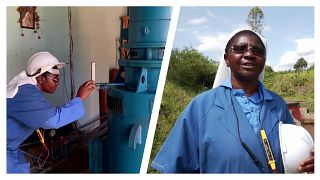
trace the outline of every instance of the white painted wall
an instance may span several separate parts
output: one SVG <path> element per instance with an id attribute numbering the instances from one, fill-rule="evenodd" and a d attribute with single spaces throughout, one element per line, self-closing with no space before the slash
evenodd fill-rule
<path id="1" fill-rule="evenodd" d="M 96 62 L 96 82 L 108 82 L 109 76 L 109 69 L 116 67 L 117 51 L 116 40 L 120 34 L 120 17 L 127 14 L 127 7 L 71 7 L 72 17 L 72 31 L 74 43 L 74 50 L 73 54 L 74 66 L 74 72 L 76 92 L 80 85 L 91 78 L 90 74 L 91 68 L 90 63 L 92 60 Z M 41 39 L 37 39 L 37 35 L 32 30 L 26 29 L 23 30 L 24 36 L 21 36 L 21 29 L 17 21 L 20 14 L 16 11 L 17 7 L 7 7 L 7 82 L 9 82 L 13 77 L 24 69 L 30 56 L 39 51 L 48 51 L 55 55 L 60 61 L 69 62 L 69 42 L 68 19 L 67 7 L 38 7 L 37 10 L 40 17 L 40 33 Z M 86 115 L 78 121 L 82 125 L 99 117 L 99 106 L 98 89 L 84 102 L 85 105 Z M 57 105 L 67 102 L 67 98 L 63 80 L 62 80 L 55 94 L 47 96 L 52 104 Z M 69 64 L 65 68 L 66 87 L 70 99 L 70 89 Z"/>

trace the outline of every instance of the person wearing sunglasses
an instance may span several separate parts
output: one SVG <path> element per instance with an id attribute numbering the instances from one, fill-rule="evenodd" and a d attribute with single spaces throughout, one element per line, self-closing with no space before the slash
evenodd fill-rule
<path id="1" fill-rule="evenodd" d="M 266 52 L 267 44 L 265 38 L 253 31 L 249 30 L 237 30 L 232 33 L 226 44 L 225 50 L 223 53 L 224 60 L 220 62 L 213 89 L 205 92 L 199 95 L 192 100 L 179 117 L 169 135 L 151 164 L 153 168 L 163 173 L 284 173 L 284 167 L 282 160 L 279 138 L 278 125 L 281 122 L 289 124 L 295 124 L 284 100 L 279 95 L 266 89 L 260 80 L 263 76 L 263 71 L 266 60 Z M 314 156 L 311 149 L 310 156 L 299 168 L 300 172 L 314 172 Z"/>
<path id="2" fill-rule="evenodd" d="M 57 58 L 48 52 L 40 52 L 33 55 L 29 60 L 27 65 L 27 69 L 23 71 L 13 78 L 7 85 L 7 173 L 30 173 L 30 164 L 25 159 L 19 147 L 32 133 L 40 128 L 49 129 L 57 129 L 79 119 L 85 114 L 83 102 L 91 93 L 95 88 L 95 82 L 90 80 L 81 85 L 78 90 L 76 97 L 66 104 L 56 107 L 52 106 L 45 97 L 42 92 L 53 94 L 56 90 L 59 84 L 59 68 L 63 67 L 64 63 L 59 62 Z"/>

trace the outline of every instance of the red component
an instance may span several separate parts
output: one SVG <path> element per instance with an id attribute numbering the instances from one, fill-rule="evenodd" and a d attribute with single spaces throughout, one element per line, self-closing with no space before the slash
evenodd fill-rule
<path id="1" fill-rule="evenodd" d="M 302 116 L 300 112 L 300 102 L 298 101 L 289 101 L 291 102 L 287 102 L 288 107 L 291 112 L 293 117 L 299 121 L 302 121 Z"/>
<path id="2" fill-rule="evenodd" d="M 107 114 L 107 90 L 105 89 L 99 89 L 99 93 L 100 109 L 100 117 L 101 117 Z M 100 119 L 100 124 L 101 124 L 107 120 L 107 118 L 104 118 Z"/>
<path id="3" fill-rule="evenodd" d="M 110 77 L 109 75 L 110 79 L 109 77 L 109 82 L 114 82 L 118 73 L 119 70 L 116 68 L 114 68 L 110 70 Z"/>

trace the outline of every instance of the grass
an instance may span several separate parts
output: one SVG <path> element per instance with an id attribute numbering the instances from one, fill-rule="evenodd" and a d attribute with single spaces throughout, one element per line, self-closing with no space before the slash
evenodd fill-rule
<path id="1" fill-rule="evenodd" d="M 271 89 L 270 90 L 275 92 L 281 96 L 286 100 L 291 101 L 301 101 L 301 105 L 309 109 L 311 111 L 309 112 L 314 112 L 314 70 L 308 70 L 310 71 L 305 71 L 298 73 L 294 72 L 286 73 L 273 73 L 272 75 L 268 76 L 268 80 L 267 78 L 264 83 L 267 89 Z"/>
<path id="2" fill-rule="evenodd" d="M 149 164 L 148 173 L 157 173 L 157 171 L 156 171 L 149 166 L 159 150 L 162 144 L 165 140 L 174 125 L 177 118 L 193 97 L 197 95 L 197 94 L 191 91 L 189 91 L 177 85 L 169 80 L 169 81 L 166 82 L 163 94 L 161 106 L 161 109 L 159 113 L 158 123 L 157 123 L 155 135 L 153 143 L 151 155 Z"/>

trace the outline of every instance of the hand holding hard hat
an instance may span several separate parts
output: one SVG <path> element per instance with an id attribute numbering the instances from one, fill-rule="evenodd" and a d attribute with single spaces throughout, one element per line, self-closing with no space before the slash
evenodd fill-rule
<path id="1" fill-rule="evenodd" d="M 281 121 L 279 124 L 279 134 L 282 157 L 285 173 L 293 173 L 314 172 L 314 154 L 313 150 L 314 144 L 311 136 L 303 127 L 290 124 L 283 124 Z"/>
<path id="2" fill-rule="evenodd" d="M 302 173 L 306 172 L 309 173 L 313 173 L 314 171 L 314 149 L 313 147 L 310 154 L 312 155 L 310 157 L 301 163 L 300 162 L 299 172 Z"/>

